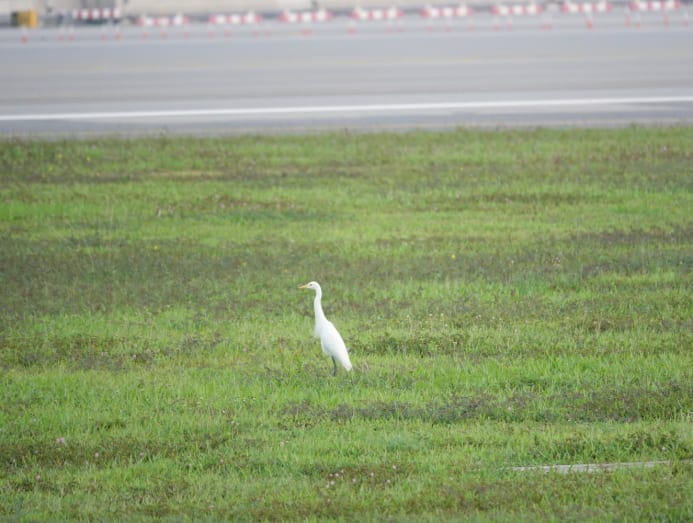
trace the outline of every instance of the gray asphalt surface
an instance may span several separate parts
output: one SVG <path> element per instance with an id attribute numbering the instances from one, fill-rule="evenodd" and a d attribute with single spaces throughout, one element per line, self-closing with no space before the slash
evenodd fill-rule
<path id="1" fill-rule="evenodd" d="M 623 11 L 587 18 L 566 15 L 497 19 L 488 14 L 454 22 L 407 20 L 395 25 L 384 22 L 355 24 L 345 19 L 315 26 L 267 23 L 259 27 L 218 28 L 199 24 L 185 28 L 94 27 L 29 31 L 7 30 L 0 32 L 0 136 L 80 137 L 102 135 L 180 134 L 209 135 L 318 131 L 323 129 L 378 130 L 407 130 L 416 128 L 617 126 L 635 124 L 693 124 L 693 28 L 686 25 L 681 13 L 673 14 L 666 25 L 658 13 L 641 17 L 639 28 L 626 26 Z"/>

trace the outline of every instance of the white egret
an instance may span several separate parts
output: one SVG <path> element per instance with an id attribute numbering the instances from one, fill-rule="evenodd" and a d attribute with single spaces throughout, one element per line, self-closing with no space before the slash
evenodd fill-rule
<path id="1" fill-rule="evenodd" d="M 341 336 L 333 324 L 326 317 L 321 306 L 322 291 L 320 286 L 315 280 L 298 287 L 302 289 L 311 289 L 315 290 L 314 306 L 315 320 L 315 329 L 314 333 L 315 337 L 320 339 L 323 352 L 332 358 L 334 370 L 332 374 L 336 376 L 337 367 L 336 363 L 337 361 L 348 371 L 352 371 L 352 365 L 350 361 L 347 349 Z"/>

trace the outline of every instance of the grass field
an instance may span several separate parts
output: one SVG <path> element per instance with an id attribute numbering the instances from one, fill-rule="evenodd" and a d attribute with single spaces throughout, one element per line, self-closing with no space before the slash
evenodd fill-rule
<path id="1" fill-rule="evenodd" d="M 340 133 L 311 136 L 42 142 L 0 141 L 0 518 L 9 521 L 389 520 L 394 521 L 692 521 L 693 505 L 693 127 L 648 129 L 421 133 L 360 135 Z M 332 364 L 313 337 L 312 292 L 296 288 L 312 279 L 323 284 L 323 307 L 348 344 L 355 371 L 332 376 Z M 516 472 L 516 466 L 642 461 L 666 460 L 661 466 L 578 474 Z"/>

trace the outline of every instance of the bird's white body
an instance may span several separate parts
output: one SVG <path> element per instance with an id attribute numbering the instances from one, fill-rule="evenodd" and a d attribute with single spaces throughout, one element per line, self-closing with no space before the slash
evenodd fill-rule
<path id="1" fill-rule="evenodd" d="M 332 323 L 326 317 L 323 311 L 321 303 L 322 292 L 320 285 L 316 282 L 311 282 L 300 287 L 313 289 L 316 292 L 314 300 L 315 326 L 314 335 L 320 340 L 322 349 L 325 354 L 333 358 L 333 360 L 339 362 L 347 371 L 351 371 L 352 367 L 346 346 L 340 334 Z"/>

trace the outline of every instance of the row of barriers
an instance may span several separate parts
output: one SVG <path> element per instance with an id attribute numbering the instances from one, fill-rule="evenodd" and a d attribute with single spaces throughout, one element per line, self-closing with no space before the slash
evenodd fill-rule
<path id="1" fill-rule="evenodd" d="M 382 8 L 372 8 L 356 7 L 348 14 L 352 22 L 402 21 L 406 13 L 398 7 Z M 528 17 L 548 14 L 549 10 L 539 3 L 524 3 L 522 4 L 496 4 L 489 7 L 488 11 L 496 17 Z M 557 6 L 561 13 L 585 15 L 590 25 L 591 15 L 611 12 L 615 5 L 605 0 L 579 2 L 567 0 Z M 646 12 L 661 12 L 665 14 L 682 8 L 681 0 L 635 0 L 624 5 L 627 21 L 634 14 Z M 474 9 L 464 4 L 456 6 L 426 6 L 419 11 L 419 16 L 430 21 L 435 20 L 448 20 L 468 18 L 475 14 Z M 325 9 L 306 11 L 283 11 L 278 18 L 280 23 L 309 25 L 328 22 L 336 18 L 333 13 Z M 262 16 L 252 11 L 242 14 L 230 14 L 212 15 L 206 21 L 211 26 L 258 25 L 263 21 Z M 180 16 L 174 17 L 166 17 L 152 18 L 144 16 L 137 20 L 138 25 L 153 25 L 162 26 L 187 24 L 191 20 Z"/>
<path id="2" fill-rule="evenodd" d="M 513 19 L 526 18 L 538 17 L 541 29 L 554 29 L 554 14 L 581 15 L 585 27 L 592 30 L 595 16 L 613 11 L 624 12 L 625 27 L 638 28 L 642 26 L 645 14 L 660 14 L 665 27 L 677 23 L 673 13 L 679 11 L 677 16 L 688 27 L 688 10 L 680 0 L 634 0 L 627 4 L 613 4 L 607 0 L 583 1 L 566 0 L 562 3 L 546 6 L 536 3 L 525 3 L 495 4 L 484 10 L 478 10 L 478 14 L 492 15 L 492 30 L 508 30 L 513 28 Z M 340 18 L 345 18 L 345 13 L 335 14 L 324 9 L 297 12 L 285 11 L 278 16 L 265 18 L 256 12 L 217 14 L 202 18 L 191 18 L 185 15 L 165 16 L 140 16 L 133 20 L 128 18 L 128 25 L 135 24 L 141 29 L 142 38 L 148 38 L 154 30 L 163 38 L 180 34 L 186 37 L 199 33 L 200 22 L 207 22 L 207 36 L 211 38 L 221 29 L 228 38 L 235 31 L 234 27 L 245 26 L 256 35 L 264 34 L 269 35 L 278 24 L 298 26 L 303 34 L 312 34 L 314 24 L 322 24 Z M 427 6 L 417 11 L 404 11 L 396 7 L 382 9 L 357 7 L 348 12 L 348 33 L 357 34 L 357 26 L 363 22 L 373 27 L 378 26 L 369 22 L 386 22 L 390 31 L 403 31 L 402 20 L 408 16 L 416 16 L 425 21 L 430 31 L 441 23 L 447 31 L 453 30 L 456 20 L 466 20 L 467 29 L 474 29 L 474 9 L 466 5 L 443 7 Z M 103 21 L 99 16 L 119 16 L 118 10 L 87 11 L 73 14 L 73 20 L 96 22 L 102 27 L 100 39 L 105 40 L 124 38 L 119 19 L 108 18 Z M 67 23 L 59 26 L 58 41 L 71 41 L 75 39 L 75 28 L 78 24 Z M 29 40 L 29 33 L 23 29 L 21 37 L 22 43 Z M 565 21 L 559 23 L 564 28 Z"/>
<path id="3" fill-rule="evenodd" d="M 122 10 L 118 8 L 75 9 L 67 16 L 68 20 L 77 23 L 120 23 L 124 18 Z M 327 22 L 336 17 L 333 12 L 322 8 L 313 10 L 299 11 L 283 10 L 278 17 L 279 22 L 291 24 L 310 24 Z M 354 21 L 392 21 L 402 19 L 406 13 L 398 7 L 382 8 L 356 7 L 347 14 Z M 580 1 L 567 0 L 559 4 L 560 12 L 574 14 L 595 14 L 611 11 L 615 5 L 606 0 Z M 539 15 L 548 10 L 542 3 L 528 3 L 496 4 L 488 7 L 492 14 L 500 16 L 528 16 Z M 474 9 L 466 4 L 455 6 L 425 6 L 419 12 L 420 16 L 427 19 L 452 19 L 468 17 L 474 15 Z M 626 9 L 632 12 L 664 12 L 677 10 L 682 7 L 681 0 L 634 0 L 624 5 Z M 217 14 L 209 16 L 207 23 L 217 25 L 237 25 L 260 24 L 264 18 L 256 12 L 250 11 L 245 13 Z M 190 23 L 190 18 L 184 15 L 154 17 L 143 15 L 135 19 L 138 25 L 152 25 L 169 26 Z"/>

